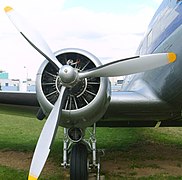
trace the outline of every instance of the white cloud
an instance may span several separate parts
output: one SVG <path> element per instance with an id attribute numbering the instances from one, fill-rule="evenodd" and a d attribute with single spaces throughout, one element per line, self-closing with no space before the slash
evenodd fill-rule
<path id="1" fill-rule="evenodd" d="M 65 10 L 61 10 L 65 0 L 55 0 L 51 1 L 47 0 L 18 0 L 14 1 L 9 0 L 7 4 L 11 5 L 18 11 L 31 21 L 43 35 L 53 51 L 67 47 L 75 47 L 82 48 L 89 51 L 99 57 L 106 59 L 107 57 L 111 59 L 117 59 L 128 56 L 133 56 L 141 38 L 141 34 L 145 31 L 151 17 L 154 12 L 152 8 L 142 5 L 134 15 L 127 15 L 95 12 L 79 7 Z M 21 71 L 22 67 L 26 66 L 29 72 L 29 76 L 35 78 L 36 71 L 44 58 L 35 51 L 19 34 L 2 11 L 0 13 L 1 18 L 0 21 L 0 46 L 1 50 L 0 59 L 0 68 L 10 72 L 11 78 L 18 78 L 22 76 Z M 0 6 L 5 2 L 1 1 Z"/>
<path id="2" fill-rule="evenodd" d="M 158 4 L 158 5 L 162 3 L 163 0 L 153 0 L 154 2 Z"/>

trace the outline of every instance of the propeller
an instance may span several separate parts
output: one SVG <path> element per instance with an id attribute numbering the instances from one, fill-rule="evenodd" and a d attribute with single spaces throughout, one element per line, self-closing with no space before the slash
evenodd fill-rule
<path id="1" fill-rule="evenodd" d="M 69 87 L 75 86 L 81 79 L 91 77 L 106 77 L 126 75 L 153 69 L 167 64 L 175 61 L 177 56 L 173 53 L 168 53 L 154 54 L 142 56 L 137 56 L 119 60 L 88 70 L 80 72 L 76 69 L 69 65 L 62 65 L 57 59 L 47 44 L 37 31 L 36 31 L 17 13 L 10 7 L 8 6 L 4 8 L 6 13 L 12 22 L 18 30 L 29 43 L 41 54 L 55 67 L 59 70 L 58 76 L 60 77 L 62 85 L 59 96 L 43 128 L 38 141 L 33 157 L 30 169 L 29 176 L 28 180 L 37 180 L 43 168 L 49 154 L 51 145 L 55 136 L 60 119 L 61 121 L 62 108 L 65 99 L 69 92 Z"/>
<path id="2" fill-rule="evenodd" d="M 9 6 L 8 6 L 4 8 L 5 11 L 11 21 L 17 29 L 28 42 L 41 54 L 53 65 L 56 69 L 61 67 L 61 65 L 58 61 L 54 54 L 49 47 L 40 34 L 33 28 L 32 27 L 29 23 L 12 8 Z"/>
<path id="3" fill-rule="evenodd" d="M 57 130 L 58 125 L 61 115 L 62 111 L 62 107 L 64 103 L 65 98 L 67 95 L 67 91 L 66 87 L 63 86 L 61 89 L 58 99 L 55 104 L 54 107 L 49 115 L 48 119 L 47 119 L 45 124 L 43 128 L 36 146 L 30 169 L 29 176 L 28 180 L 34 180 L 38 178 L 43 168 L 49 154 L 51 145 L 52 143 Z"/>
<path id="4" fill-rule="evenodd" d="M 172 53 L 160 53 L 158 54 L 154 54 L 139 56 L 132 57 L 115 61 L 100 66 L 89 70 L 85 71 L 79 73 L 79 78 L 96 77 L 110 77 L 127 75 L 131 74 L 145 71 L 153 69 L 173 62 L 176 60 L 176 54 Z"/>

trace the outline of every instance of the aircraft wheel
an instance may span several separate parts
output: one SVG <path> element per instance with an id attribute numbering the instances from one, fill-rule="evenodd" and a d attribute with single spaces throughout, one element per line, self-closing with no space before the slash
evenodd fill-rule
<path id="1" fill-rule="evenodd" d="M 70 180 L 88 180 L 88 169 L 87 158 L 88 154 L 86 145 L 85 145 L 81 143 L 78 143 L 74 145 L 71 152 L 70 167 Z"/>

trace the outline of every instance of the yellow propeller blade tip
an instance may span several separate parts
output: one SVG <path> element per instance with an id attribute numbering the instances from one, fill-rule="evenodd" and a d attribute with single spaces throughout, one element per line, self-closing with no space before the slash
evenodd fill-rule
<path id="1" fill-rule="evenodd" d="M 171 63 L 175 61 L 176 59 L 176 54 L 172 52 L 170 53 L 168 53 L 169 64 L 170 63 Z"/>
<path id="2" fill-rule="evenodd" d="M 9 12 L 10 11 L 14 9 L 9 6 L 6 6 L 4 9 L 5 12 Z"/>
<path id="3" fill-rule="evenodd" d="M 28 180 L 36 180 L 39 179 L 33 176 L 29 175 Z"/>

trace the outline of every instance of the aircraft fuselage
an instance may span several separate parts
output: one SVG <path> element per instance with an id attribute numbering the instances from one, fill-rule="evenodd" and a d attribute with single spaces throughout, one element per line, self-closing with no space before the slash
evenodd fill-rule
<path id="1" fill-rule="evenodd" d="M 128 90 L 132 90 L 133 88 L 137 89 L 132 85 L 136 84 L 137 79 L 144 81 L 158 97 L 173 106 L 177 106 L 178 108 L 182 106 L 182 73 L 181 69 L 182 65 L 182 48 L 181 44 L 182 40 L 182 3 L 175 0 L 171 1 L 167 0 L 163 2 L 154 16 L 149 26 L 149 28 L 146 34 L 137 51 L 138 54 L 147 54 L 165 52 L 175 52 L 177 56 L 177 60 L 175 63 L 136 75 L 132 77 L 133 79 L 128 87 L 125 88 Z M 142 83 L 138 85 L 138 89 L 142 88 Z"/>

